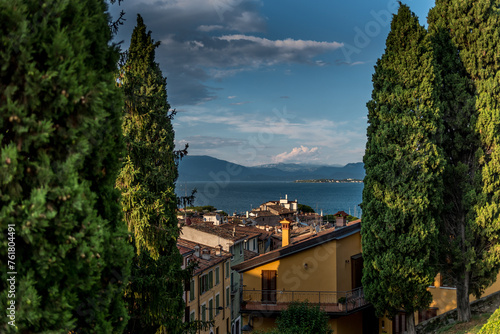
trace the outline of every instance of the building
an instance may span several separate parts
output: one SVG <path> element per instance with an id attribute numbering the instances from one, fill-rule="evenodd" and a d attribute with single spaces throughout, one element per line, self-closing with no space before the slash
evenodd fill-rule
<path id="1" fill-rule="evenodd" d="M 241 292 L 241 312 L 246 329 L 266 330 L 275 326 L 275 319 L 293 301 L 308 301 L 321 307 L 329 316 L 329 322 L 335 333 L 361 333 L 368 328 L 377 328 L 379 321 L 375 316 L 372 306 L 365 301 L 361 282 L 363 261 L 361 251 L 360 221 L 345 226 L 320 232 L 314 235 L 303 236 L 297 242 L 290 238 L 290 220 L 281 220 L 283 247 L 261 255 L 232 267 L 242 274 L 244 287 Z"/>
<path id="2" fill-rule="evenodd" d="M 203 221 L 213 223 L 213 225 L 218 225 L 222 224 L 226 222 L 224 217 L 220 214 L 216 212 L 209 212 L 211 213 L 207 213 L 203 214 Z"/>
<path id="3" fill-rule="evenodd" d="M 258 254 L 250 249 L 255 249 L 253 245 L 259 245 L 259 237 L 263 231 L 256 229 L 254 230 L 233 224 L 214 225 L 208 222 L 194 223 L 183 226 L 181 234 L 182 239 L 212 247 L 216 247 L 221 246 L 223 251 L 231 253 L 231 264 L 238 264 L 251 257 Z M 237 334 L 241 333 L 241 319 L 239 315 L 240 307 L 240 274 L 232 269 L 230 275 L 230 290 L 229 288 L 231 311 L 231 328 L 229 332 L 232 334 Z"/>
<path id="4" fill-rule="evenodd" d="M 433 285 L 428 288 L 434 298 L 428 309 L 415 312 L 414 317 L 416 325 L 435 316 L 445 313 L 454 309 L 457 307 L 456 298 L 456 288 L 448 283 L 449 282 L 443 274 L 438 274 L 435 279 Z M 402 309 L 392 321 L 386 317 L 381 318 L 379 322 L 379 333 L 382 334 L 390 333 L 395 334 L 402 334 L 406 332 L 406 318 L 405 313 Z M 487 296 L 493 293 L 500 291 L 500 272 L 496 281 L 484 291 L 482 297 Z M 474 301 L 477 299 L 472 295 L 470 295 L 470 302 Z"/>
<path id="5" fill-rule="evenodd" d="M 290 220 L 281 220 L 283 247 L 279 248 L 237 264 L 231 267 L 242 275 L 241 312 L 244 329 L 265 330 L 275 326 L 275 320 L 284 309 L 293 301 L 308 301 L 319 306 L 330 317 L 329 322 L 335 333 L 356 334 L 360 333 L 401 334 L 405 333 L 405 314 L 403 309 L 392 321 L 385 317 L 378 319 L 375 315 L 373 308 L 365 299 L 361 283 L 363 262 L 360 229 L 361 220 L 347 222 L 347 214 L 340 210 L 336 215 L 335 227 L 327 230 L 294 235 L 290 229 L 294 222 Z M 415 313 L 415 324 L 456 308 L 456 289 L 448 284 L 444 275 L 438 274 L 433 285 L 428 287 L 434 299 L 429 308 Z M 484 292 L 483 297 L 500 290 L 500 278 Z M 476 299 L 471 295 L 471 302 Z"/>
<path id="6" fill-rule="evenodd" d="M 206 321 L 214 320 L 214 326 L 206 330 L 200 330 L 199 333 L 206 334 L 225 334 L 230 330 L 231 322 L 230 279 L 231 254 L 222 250 L 222 246 L 216 248 L 182 239 L 178 239 L 177 246 L 183 258 L 183 267 L 194 261 L 197 263 L 192 279 L 186 289 L 183 297 L 186 304 L 185 313 L 185 322 L 197 320 Z"/>

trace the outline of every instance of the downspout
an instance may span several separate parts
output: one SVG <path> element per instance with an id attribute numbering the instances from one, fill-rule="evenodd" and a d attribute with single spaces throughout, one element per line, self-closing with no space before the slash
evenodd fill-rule
<path id="1" fill-rule="evenodd" d="M 197 291 L 198 299 L 197 297 L 198 311 L 198 316 L 201 321 L 201 314 L 200 297 L 200 275 L 198 275 L 198 282 L 197 287 L 198 287 Z M 198 334 L 201 334 L 201 325 L 200 328 L 198 330 Z"/>

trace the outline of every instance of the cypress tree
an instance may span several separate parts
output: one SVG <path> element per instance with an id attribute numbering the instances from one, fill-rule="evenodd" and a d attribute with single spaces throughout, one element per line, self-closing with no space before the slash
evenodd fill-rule
<path id="1" fill-rule="evenodd" d="M 8 224 L 14 226 L 15 257 L 9 257 L 13 264 L 8 262 L 8 238 L 0 238 L 1 290 L 0 301 L 3 306 L 15 302 L 15 327 L 6 323 L 12 319 L 3 316 L 0 321 L 0 332 L 48 333 L 76 331 L 81 332 L 110 333 L 122 331 L 128 318 L 123 299 L 123 290 L 129 275 L 132 250 L 126 239 L 126 228 L 120 212 L 119 193 L 113 188 L 119 169 L 118 161 L 122 148 L 120 127 L 121 95 L 114 80 L 119 51 L 109 44 L 111 37 L 105 3 L 99 0 L 67 1 L 2 1 L 0 11 L 0 149 L 0 228 L 2 236 L 8 236 Z M 10 297 L 7 282 L 7 272 L 15 272 L 15 298 Z"/>
<path id="2" fill-rule="evenodd" d="M 390 318 L 403 308 L 407 313 L 407 331 L 414 334 L 414 312 L 429 305 L 433 298 L 427 289 L 431 285 L 436 274 L 436 254 L 433 250 L 438 246 L 439 208 L 442 203 L 442 176 L 444 161 L 438 145 L 442 128 L 440 115 L 433 88 L 435 78 L 431 46 L 424 28 L 419 23 L 417 18 L 406 5 L 400 5 L 398 12 L 393 18 L 390 32 L 387 38 L 385 52 L 377 62 L 373 79 L 372 99 L 367 103 L 368 115 L 367 145 L 364 160 L 366 175 L 364 182 L 363 201 L 362 237 L 364 262 L 363 283 L 366 296 L 374 306 L 379 317 L 386 313 Z"/>
<path id="3" fill-rule="evenodd" d="M 127 156 L 116 184 L 122 193 L 122 204 L 128 226 L 136 252 L 132 274 L 134 278 L 129 286 L 126 295 L 131 316 L 128 331 L 146 333 L 155 333 L 160 327 L 170 332 L 180 332 L 184 309 L 182 296 L 183 286 L 183 279 L 187 277 L 187 271 L 181 270 L 182 258 L 176 246 L 179 230 L 176 214 L 177 200 L 175 193 L 175 182 L 177 178 L 177 161 L 174 149 L 174 132 L 171 122 L 172 114 L 167 100 L 166 81 L 155 59 L 155 50 L 160 42 L 154 42 L 143 21 L 142 17 L 138 14 L 137 23 L 132 35 L 130 47 L 121 68 L 120 83 L 125 95 L 123 133 L 127 149 Z"/>
<path id="4" fill-rule="evenodd" d="M 440 0 L 429 13 L 429 30 L 432 34 L 437 63 L 442 82 L 438 90 L 446 126 L 443 148 L 448 162 L 444 180 L 445 189 L 442 236 L 443 240 L 441 271 L 451 278 L 457 289 L 458 321 L 470 321 L 469 294 L 479 297 L 486 287 L 495 281 L 500 267 L 500 166 L 500 92 L 498 86 L 500 79 L 500 18 L 498 10 L 500 2 L 487 0 L 475 1 Z"/>

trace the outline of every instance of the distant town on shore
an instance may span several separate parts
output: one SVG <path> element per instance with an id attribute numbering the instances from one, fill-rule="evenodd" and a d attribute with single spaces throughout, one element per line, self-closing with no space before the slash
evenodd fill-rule
<path id="1" fill-rule="evenodd" d="M 300 180 L 295 180 L 295 183 L 363 183 L 363 180 L 359 179 L 356 179 L 349 178 L 345 179 L 341 179 L 339 180 L 333 179 L 318 179 Z"/>

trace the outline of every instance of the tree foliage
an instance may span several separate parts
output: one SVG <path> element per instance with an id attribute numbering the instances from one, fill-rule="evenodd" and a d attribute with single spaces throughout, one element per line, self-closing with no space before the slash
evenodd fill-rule
<path id="1" fill-rule="evenodd" d="M 313 208 L 307 205 L 303 204 L 300 204 L 299 202 L 298 207 L 298 211 L 300 211 L 304 213 L 315 213 L 315 212 Z"/>
<path id="2" fill-rule="evenodd" d="M 479 334 L 495 334 L 500 332 L 500 308 L 499 308 L 491 315 L 488 321 L 481 329 L 478 333 Z"/>
<path id="3" fill-rule="evenodd" d="M 177 178 L 177 162 L 174 150 L 174 132 L 171 122 L 172 114 L 167 100 L 166 83 L 159 66 L 155 61 L 155 50 L 159 44 L 152 39 L 151 32 L 147 32 L 142 17 L 138 15 L 137 24 L 133 32 L 130 46 L 121 69 L 119 81 L 125 96 L 125 106 L 123 112 L 123 134 L 127 148 L 127 154 L 120 174 L 117 180 L 117 187 L 122 191 L 122 206 L 136 252 L 132 274 L 133 279 L 126 293 L 131 319 L 127 330 L 131 332 L 154 333 L 161 327 L 170 332 L 179 332 L 182 324 L 184 305 L 182 298 L 183 282 L 188 276 L 186 271 L 181 270 L 182 258 L 176 246 L 179 230 L 176 216 L 177 200 L 175 193 L 175 182 Z"/>
<path id="4" fill-rule="evenodd" d="M 444 220 L 442 236 L 446 239 L 440 244 L 444 245 L 441 268 L 453 278 L 457 288 L 457 301 L 459 320 L 469 321 L 470 317 L 469 294 L 479 295 L 496 279 L 500 265 L 500 168 L 500 92 L 498 83 L 500 79 L 500 30 L 499 1 L 486 0 L 476 1 L 440 0 L 429 14 L 429 29 L 432 35 L 438 69 L 443 81 L 438 91 L 445 124 L 445 134 L 443 146 L 448 164 L 445 173 Z"/>
<path id="5" fill-rule="evenodd" d="M 5 324 L 9 319 L 4 316 L 0 322 L 0 332 L 48 333 L 76 331 L 105 333 L 122 332 L 128 318 L 123 299 L 123 289 L 128 280 L 132 250 L 126 239 L 126 229 L 121 216 L 118 193 L 114 188 L 123 146 L 121 139 L 121 95 L 114 80 L 115 68 L 119 55 L 117 49 L 109 44 L 111 37 L 105 3 L 99 0 L 67 1 L 13 1 L 2 1 L 0 12 L 0 146 L 0 229 L 2 235 L 7 236 L 7 224 L 13 224 L 15 231 L 15 266 L 7 268 L 7 238 L 0 240 L 1 284 L 1 304 L 7 306 L 7 272 L 17 272 L 15 286 L 16 327 Z"/>
<path id="6" fill-rule="evenodd" d="M 364 160 L 367 175 L 364 180 L 362 234 L 364 264 L 363 284 L 366 296 L 381 317 L 386 311 L 392 317 L 402 308 L 412 316 L 414 311 L 428 306 L 432 299 L 427 289 L 436 275 L 435 261 L 439 223 L 439 208 L 442 204 L 442 177 L 444 162 L 439 146 L 442 129 L 441 117 L 433 88 L 435 79 L 431 46 L 424 28 L 419 23 L 417 18 L 406 5 L 400 5 L 398 12 L 393 18 L 390 32 L 387 38 L 385 52 L 377 62 L 373 79 L 372 100 L 368 102 L 368 138 Z"/>
<path id="7" fill-rule="evenodd" d="M 283 311 L 276 321 L 277 328 L 270 331 L 268 334 L 294 334 L 298 333 L 305 334 L 331 334 L 333 331 L 328 323 L 328 317 L 325 312 L 320 309 L 318 305 L 312 305 L 307 302 L 294 302 L 289 305 L 287 309 Z"/>

